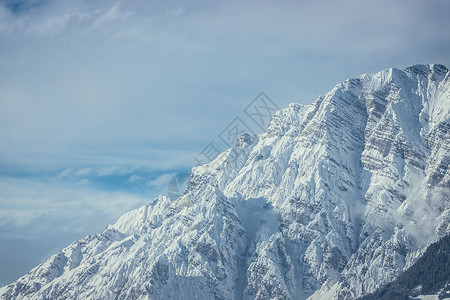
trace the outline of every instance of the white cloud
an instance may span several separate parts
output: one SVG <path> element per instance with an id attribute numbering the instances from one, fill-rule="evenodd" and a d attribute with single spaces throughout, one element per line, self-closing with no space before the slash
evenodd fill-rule
<path id="1" fill-rule="evenodd" d="M 128 182 L 132 183 L 135 182 L 140 182 L 144 180 L 144 178 L 140 176 L 134 174 L 130 176 L 128 180 Z"/>
<path id="2" fill-rule="evenodd" d="M 36 238 L 46 231 L 64 231 L 77 232 L 85 234 L 97 232 L 126 212 L 150 201 L 150 198 L 117 191 L 111 192 L 96 190 L 91 188 L 54 181 L 50 182 L 40 182 L 35 180 L 23 179 L 1 178 L 0 183 L 0 235 L 8 235 L 8 231 L 12 228 L 25 228 L 32 229 L 18 234 L 20 238 Z M 42 222 L 44 218 L 47 222 Z M 54 227 L 55 223 L 59 225 Z"/>
<path id="3" fill-rule="evenodd" d="M 163 174 L 152 180 L 147 181 L 146 185 L 148 186 L 155 187 L 159 187 L 163 186 L 166 187 L 172 178 L 175 174 L 176 173 L 165 173 L 167 174 Z"/>
<path id="4" fill-rule="evenodd" d="M 108 176 L 118 174 L 125 174 L 129 172 L 126 168 L 119 166 L 112 165 L 114 166 L 103 167 L 98 170 L 96 175 L 100 177 L 104 176 Z"/>
<path id="5" fill-rule="evenodd" d="M 109 224 L 113 223 L 124 213 L 132 209 L 148 203 L 151 198 L 118 191 L 110 192 L 90 188 L 81 184 L 74 184 L 57 181 L 46 181 L 0 177 L 0 264 L 5 267 L 0 273 L 0 285 L 11 282 L 27 272 L 55 252 L 67 246 L 73 241 L 102 231 Z"/>
<path id="6" fill-rule="evenodd" d="M 73 172 L 74 171 L 70 168 L 67 168 L 58 173 L 56 177 L 57 179 L 61 179 L 69 177 Z"/>
<path id="7" fill-rule="evenodd" d="M 90 184 L 92 182 L 88 179 L 83 179 L 79 181 L 78 180 L 78 185 L 85 185 L 85 186 Z"/>
<path id="8" fill-rule="evenodd" d="M 75 176 L 77 177 L 81 177 L 90 175 L 93 171 L 93 169 L 91 168 L 85 168 L 81 169 L 75 172 Z"/>
<path id="9" fill-rule="evenodd" d="M 2 123 L 0 130 L 0 164 L 8 164 L 11 169 L 31 167 L 61 169 L 118 166 L 128 168 L 144 165 L 154 168 L 184 168 L 195 163 L 191 158 L 215 137 L 263 89 L 282 107 L 299 98 L 308 103 L 347 77 L 375 71 L 391 66 L 402 66 L 419 62 L 438 62 L 450 64 L 448 50 L 450 39 L 439 30 L 450 26 L 448 19 L 439 17 L 449 4 L 439 1 L 430 6 L 424 2 L 384 1 L 363 4 L 359 1 L 343 1 L 338 4 L 330 1 L 313 1 L 291 2 L 280 5 L 270 1 L 252 2 L 205 3 L 201 1 L 172 3 L 103 1 L 88 2 L 68 1 L 50 1 L 19 14 L 11 13 L 0 3 L 0 37 L 3 42 L 0 48 L 0 116 Z M 34 31 L 52 33 L 34 35 Z"/>

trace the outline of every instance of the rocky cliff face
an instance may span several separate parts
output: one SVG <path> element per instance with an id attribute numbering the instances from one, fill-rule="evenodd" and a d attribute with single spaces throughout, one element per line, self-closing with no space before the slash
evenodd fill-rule
<path id="1" fill-rule="evenodd" d="M 391 69 L 345 81 L 309 106 L 293 104 L 275 114 L 266 132 L 256 137 L 244 136 L 237 140 L 236 147 L 228 150 L 207 165 L 193 168 L 187 192 L 175 201 L 161 196 L 148 205 L 127 213 L 103 232 L 74 243 L 12 284 L 0 289 L 1 299 L 169 299 L 352 299 L 373 291 L 394 279 L 417 260 L 429 244 L 450 232 L 450 72 L 442 65 L 417 65 L 404 69 Z"/>
<path id="2" fill-rule="evenodd" d="M 450 234 L 429 246 L 421 257 L 409 268 L 393 281 L 388 284 L 383 286 L 374 293 L 362 297 L 358 300 L 381 300 L 404 299 L 450 299 L 450 285 L 449 281 L 450 275 Z"/>

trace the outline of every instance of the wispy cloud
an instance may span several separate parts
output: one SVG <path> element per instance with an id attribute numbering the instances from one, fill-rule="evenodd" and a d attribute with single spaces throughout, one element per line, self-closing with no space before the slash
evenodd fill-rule
<path id="1" fill-rule="evenodd" d="M 165 173 L 167 174 L 163 174 L 154 179 L 147 181 L 146 185 L 148 186 L 155 187 L 166 187 L 170 181 L 176 173 Z"/>
<path id="2" fill-rule="evenodd" d="M 3 231 L 5 226 L 26 226 L 38 222 L 43 218 L 60 221 L 67 227 L 84 233 L 91 230 L 92 223 L 96 224 L 97 229 L 105 226 L 123 213 L 122 206 L 126 206 L 128 210 L 137 206 L 147 203 L 151 198 L 116 191 L 108 192 L 72 184 L 66 182 L 52 181 L 41 182 L 37 180 L 10 178 L 1 178 L 0 183 L 0 215 L 0 227 Z M 48 229 L 42 226 L 36 227 L 36 230 L 44 230 L 51 229 L 52 224 L 48 223 Z M 93 214 L 94 218 L 79 218 Z M 104 220 L 99 220 L 94 216 L 101 216 Z M 23 232 L 24 236 L 30 233 Z M 34 237 L 30 234 L 29 238 Z"/>
<path id="3" fill-rule="evenodd" d="M 140 158 L 151 162 L 153 151 L 158 156 L 155 165 L 171 161 L 181 167 L 193 164 L 192 153 L 200 150 L 261 90 L 265 90 L 281 107 L 292 101 L 311 103 L 318 94 L 327 92 L 334 84 L 346 78 L 392 66 L 403 66 L 420 62 L 436 62 L 450 64 L 448 51 L 450 40 L 440 29 L 450 27 L 450 21 L 441 14 L 449 8 L 448 2 L 436 1 L 431 5 L 423 1 L 386 1 L 366 3 L 348 0 L 337 3 L 330 1 L 312 1 L 290 2 L 279 5 L 271 1 L 215 2 L 196 1 L 167 3 L 136 1 L 45 1 L 37 7 L 30 5 L 23 13 L 15 13 L 0 3 L 0 86 L 2 91 L 0 95 L 2 125 L 0 130 L 2 163 L 40 161 L 47 165 L 98 156 L 103 160 Z M 183 162 L 173 149 L 190 151 Z M 161 159 L 162 151 L 173 151 Z M 148 152 L 147 157 L 141 156 L 143 150 Z"/>
<path id="4" fill-rule="evenodd" d="M 101 231 L 109 224 L 113 223 L 124 212 L 148 203 L 151 199 L 150 195 L 147 197 L 120 191 L 103 191 L 75 182 L 70 183 L 52 180 L 48 181 L 1 177 L 0 182 L 0 264 L 4 267 L 8 266 L 7 272 L 0 272 L 0 285 L 6 284 L 22 275 L 51 254 L 75 240 Z M 22 247 L 29 249 L 25 254 Z M 19 251 L 23 256 L 16 256 Z"/>
<path id="5" fill-rule="evenodd" d="M 93 171 L 93 169 L 91 168 L 84 168 L 75 172 L 75 176 L 78 177 L 90 175 Z"/>
<path id="6" fill-rule="evenodd" d="M 146 180 L 142 177 L 134 174 L 130 176 L 128 180 L 128 182 L 132 183 L 135 182 L 143 182 L 141 181 Z"/>

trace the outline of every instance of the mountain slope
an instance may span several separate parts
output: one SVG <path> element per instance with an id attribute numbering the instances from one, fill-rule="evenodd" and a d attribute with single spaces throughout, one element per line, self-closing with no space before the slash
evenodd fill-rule
<path id="1" fill-rule="evenodd" d="M 436 299 L 445 299 L 450 297 L 450 285 L 449 281 L 450 275 L 450 235 L 448 235 L 437 242 L 429 246 L 424 254 L 420 257 L 416 263 L 403 273 L 394 281 L 381 288 L 374 293 L 360 298 L 360 300 L 384 300 L 407 299 L 410 297 L 416 297 L 420 295 L 436 295 Z"/>
<path id="2" fill-rule="evenodd" d="M 442 65 L 417 65 L 404 69 L 391 69 L 345 81 L 310 105 L 293 104 L 275 114 L 266 131 L 257 137 L 243 137 L 236 147 L 228 150 L 206 165 L 193 168 L 188 188 L 183 196 L 173 201 L 161 195 L 148 205 L 126 214 L 102 233 L 74 243 L 12 284 L 0 289 L 1 299 L 66 299 L 85 298 L 108 299 L 286 299 L 352 299 L 374 291 L 380 286 L 393 280 L 417 260 L 429 244 L 450 232 L 450 72 Z"/>

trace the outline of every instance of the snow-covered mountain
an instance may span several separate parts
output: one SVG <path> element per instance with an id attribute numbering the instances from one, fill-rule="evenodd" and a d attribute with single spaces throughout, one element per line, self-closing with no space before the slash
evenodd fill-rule
<path id="1" fill-rule="evenodd" d="M 437 242 L 430 245 L 425 252 L 415 263 L 392 282 L 382 287 L 372 294 L 361 297 L 360 300 L 385 300 L 402 299 L 429 300 L 450 299 L 450 284 L 449 280 L 450 276 L 450 235 L 446 235 Z"/>
<path id="2" fill-rule="evenodd" d="M 258 136 L 241 137 L 236 147 L 228 150 L 207 165 L 193 168 L 187 192 L 175 201 L 161 195 L 149 204 L 126 214 L 103 232 L 73 243 L 13 283 L 0 289 L 0 299 L 306 299 L 353 299 L 373 291 L 396 278 L 423 254 L 429 244 L 450 233 L 450 72 L 443 65 L 417 65 L 402 69 L 391 69 L 345 81 L 310 105 L 293 104 L 275 114 L 265 132 Z"/>

